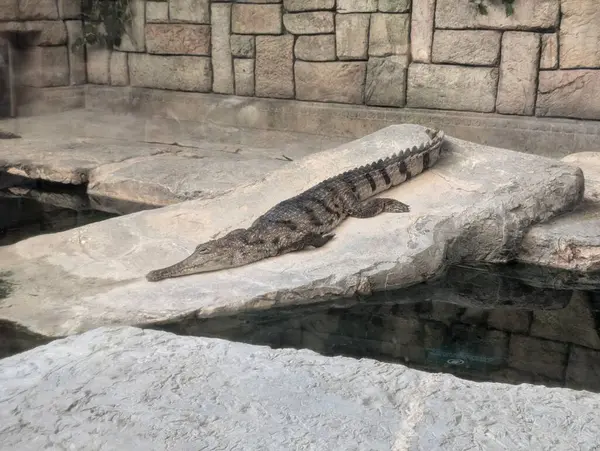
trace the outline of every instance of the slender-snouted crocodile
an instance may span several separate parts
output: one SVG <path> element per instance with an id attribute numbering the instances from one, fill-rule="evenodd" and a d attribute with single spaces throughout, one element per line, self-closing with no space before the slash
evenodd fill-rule
<path id="1" fill-rule="evenodd" d="M 164 279 L 243 266 L 264 259 L 310 247 L 321 248 L 335 236 L 329 233 L 347 217 L 370 218 L 384 212 L 399 213 L 409 212 L 409 206 L 397 200 L 389 198 L 370 198 L 405 181 L 429 168 L 439 159 L 444 138 L 444 131 L 426 129 L 430 140 L 419 147 L 415 146 L 385 159 L 348 171 L 324 181 L 296 196 L 281 202 L 255 220 L 249 228 L 234 230 L 222 237 L 199 245 L 189 257 L 171 266 L 149 272 L 146 276 L 148 281 L 158 281 Z"/>

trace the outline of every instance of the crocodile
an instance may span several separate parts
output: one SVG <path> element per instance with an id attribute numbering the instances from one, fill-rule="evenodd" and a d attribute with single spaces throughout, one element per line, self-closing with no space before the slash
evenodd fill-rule
<path id="1" fill-rule="evenodd" d="M 402 183 L 432 166 L 440 157 L 445 135 L 441 130 L 426 129 L 429 141 L 367 165 L 361 166 L 325 180 L 294 197 L 282 201 L 260 216 L 247 228 L 238 228 L 221 237 L 198 245 L 190 256 L 173 265 L 147 273 L 146 280 L 153 282 L 169 278 L 239 267 L 261 260 L 310 247 L 319 248 L 328 243 L 336 234 L 331 233 L 346 217 L 370 218 L 385 212 L 394 213 L 404 213 L 409 211 L 409 206 L 395 199 L 372 197 Z"/>

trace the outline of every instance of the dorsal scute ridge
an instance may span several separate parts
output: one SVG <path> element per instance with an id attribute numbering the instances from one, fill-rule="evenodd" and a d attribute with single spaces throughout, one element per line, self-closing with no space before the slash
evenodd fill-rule
<path id="1" fill-rule="evenodd" d="M 426 129 L 425 132 L 430 139 L 421 143 L 420 145 L 416 145 L 403 149 L 384 159 L 382 158 L 374 162 L 367 164 L 345 171 L 343 173 L 330 177 L 315 186 L 321 186 L 336 179 L 340 180 L 349 177 L 380 169 L 390 164 L 393 164 L 417 155 L 431 148 L 435 147 L 442 142 L 445 135 L 443 131 L 441 130 Z"/>

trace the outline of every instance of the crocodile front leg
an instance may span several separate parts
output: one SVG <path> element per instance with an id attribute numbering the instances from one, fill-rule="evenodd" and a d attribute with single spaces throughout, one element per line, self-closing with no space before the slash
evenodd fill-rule
<path id="1" fill-rule="evenodd" d="M 318 248 L 323 246 L 329 242 L 336 234 L 328 234 L 310 233 L 305 235 L 298 240 L 280 249 L 278 253 L 279 255 L 291 252 L 303 250 L 307 247 L 311 247 Z"/>
<path id="2" fill-rule="evenodd" d="M 336 234 L 323 234 L 313 233 L 308 235 L 304 238 L 304 242 L 305 246 L 311 246 L 315 248 L 319 248 L 323 246 L 329 242 Z"/>

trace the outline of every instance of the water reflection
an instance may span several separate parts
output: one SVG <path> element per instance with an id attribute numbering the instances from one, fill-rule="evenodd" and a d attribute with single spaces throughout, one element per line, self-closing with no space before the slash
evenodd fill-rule
<path id="1" fill-rule="evenodd" d="M 12 244 L 29 237 L 49 233 L 59 232 L 117 216 L 147 209 L 154 208 L 153 206 L 119 200 L 86 195 L 86 186 L 68 186 L 41 181 L 28 179 L 0 171 L 0 246 Z"/>
<path id="2" fill-rule="evenodd" d="M 470 379 L 517 383 L 534 383 L 600 391 L 600 274 L 583 274 L 527 265 L 479 265 L 454 265 L 437 279 L 404 289 L 377 293 L 367 298 L 352 298 L 319 305 L 245 313 L 233 316 L 182 321 L 154 327 L 182 334 L 215 337 L 275 347 L 307 348 L 326 355 L 345 355 L 359 358 L 366 357 L 404 364 L 429 371 L 443 371 Z M 17 178 L 0 173 L 0 245 L 10 244 L 29 236 L 69 229 L 118 215 L 152 207 L 89 197 L 83 189 L 60 190 L 50 184 Z M 0 321 L 0 356 L 10 355 L 46 341 Z M 0 274 L 0 300 L 12 290 L 5 274 Z"/>
<path id="3" fill-rule="evenodd" d="M 181 334 L 216 337 L 275 347 L 309 348 L 322 354 L 373 358 L 391 362 L 399 362 L 418 369 L 448 372 L 468 379 L 514 383 L 532 383 L 600 391 L 600 298 L 595 291 L 572 290 L 580 281 L 579 276 L 567 272 L 523 265 L 462 265 L 451 267 L 445 275 L 437 280 L 405 289 L 377 294 L 368 298 L 347 300 L 318 306 L 271 310 L 207 319 L 196 319 L 155 327 Z"/>

